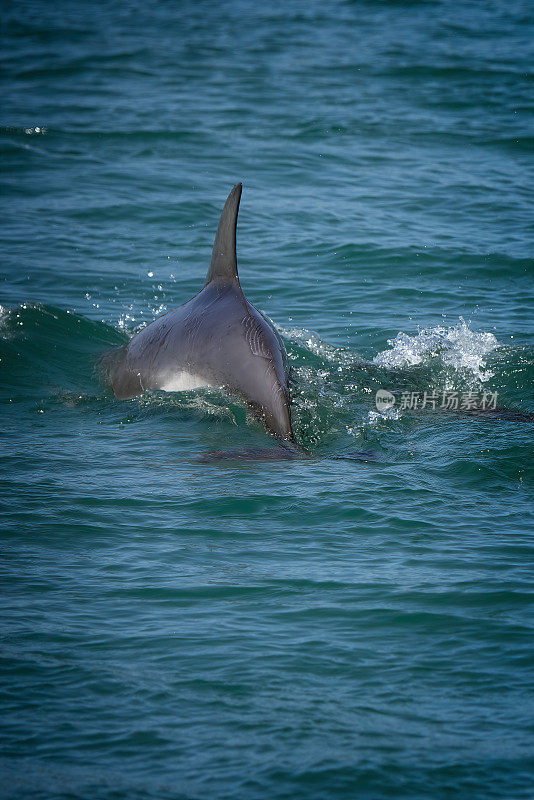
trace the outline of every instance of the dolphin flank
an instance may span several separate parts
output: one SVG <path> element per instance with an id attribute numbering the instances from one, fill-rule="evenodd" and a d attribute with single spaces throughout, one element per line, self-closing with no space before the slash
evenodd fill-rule
<path id="1" fill-rule="evenodd" d="M 242 397 L 262 419 L 268 431 L 289 442 L 294 441 L 291 424 L 287 358 L 284 347 L 271 322 L 245 298 L 238 279 L 236 249 L 236 226 L 242 186 L 239 182 L 229 194 L 221 215 L 205 285 L 195 297 L 177 308 L 159 317 L 133 337 L 130 342 L 106 359 L 109 379 L 117 398 L 131 398 L 146 390 L 176 391 L 210 386 L 223 388 Z"/>

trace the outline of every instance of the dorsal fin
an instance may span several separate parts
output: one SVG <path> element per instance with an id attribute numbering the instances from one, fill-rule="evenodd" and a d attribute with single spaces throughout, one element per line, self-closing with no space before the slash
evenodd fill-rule
<path id="1" fill-rule="evenodd" d="M 243 184 L 239 183 L 234 186 L 227 199 L 221 215 L 213 247 L 211 262 L 206 281 L 206 285 L 214 280 L 227 283 L 239 282 L 237 270 L 236 239 L 237 218 Z"/>

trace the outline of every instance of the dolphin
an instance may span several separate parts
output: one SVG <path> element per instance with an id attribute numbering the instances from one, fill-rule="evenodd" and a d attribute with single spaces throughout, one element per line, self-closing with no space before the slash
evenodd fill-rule
<path id="1" fill-rule="evenodd" d="M 267 430 L 286 442 L 294 442 L 290 411 L 289 374 L 287 356 L 282 342 L 271 322 L 247 300 L 240 285 L 237 268 L 236 243 L 237 218 L 243 184 L 237 183 L 229 194 L 220 217 L 205 285 L 199 293 L 181 306 L 159 317 L 139 332 L 107 362 L 108 374 L 115 396 L 120 399 L 132 398 L 146 390 L 180 391 L 204 387 L 220 387 L 241 397 L 262 419 Z"/>

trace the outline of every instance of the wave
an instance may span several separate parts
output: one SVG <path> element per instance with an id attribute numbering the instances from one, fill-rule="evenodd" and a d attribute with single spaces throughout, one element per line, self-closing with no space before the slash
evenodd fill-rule
<path id="1" fill-rule="evenodd" d="M 378 451 L 390 447 L 389 434 L 393 431 L 403 432 L 411 416 L 398 405 L 385 409 L 376 407 L 376 391 L 406 392 L 443 391 L 469 392 L 478 391 L 499 392 L 499 406 L 528 410 L 530 385 L 534 376 L 534 354 L 531 347 L 502 345 L 492 332 L 472 330 L 461 318 L 456 325 L 422 328 L 415 334 L 400 332 L 388 342 L 388 348 L 379 352 L 369 361 L 348 347 L 336 347 L 326 342 L 316 333 L 303 328 L 278 328 L 285 342 L 292 374 L 292 416 L 297 438 L 302 445 L 316 452 L 325 451 L 338 452 L 355 440 Z M 208 424 L 254 429 L 259 425 L 240 402 L 211 389 L 180 393 L 148 393 L 124 405 L 113 399 L 109 390 L 103 391 L 95 366 L 104 352 L 127 341 L 128 334 L 120 323 L 115 327 L 67 310 L 39 304 L 22 304 L 10 309 L 0 307 L 0 364 L 3 374 L 1 395 L 5 400 L 54 396 L 70 406 L 99 398 L 99 402 L 109 402 L 110 423 L 116 423 L 117 411 L 121 422 L 133 422 L 172 415 L 181 419 L 196 419 Z"/>
<path id="2" fill-rule="evenodd" d="M 74 390 L 94 391 L 93 382 L 94 361 L 98 354 L 106 348 L 123 343 L 126 337 L 114 328 L 101 322 L 92 321 L 74 312 L 40 304 L 23 303 L 13 308 L 0 307 L 0 362 L 3 368 L 2 394 L 12 397 L 14 393 L 39 394 L 53 386 Z"/>

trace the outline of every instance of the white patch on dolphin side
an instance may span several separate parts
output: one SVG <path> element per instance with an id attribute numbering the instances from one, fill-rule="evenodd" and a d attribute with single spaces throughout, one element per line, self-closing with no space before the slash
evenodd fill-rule
<path id="1" fill-rule="evenodd" d="M 171 374 L 162 384 L 160 389 L 167 392 L 186 391 L 193 390 L 199 388 L 205 388 L 211 385 L 211 384 L 201 377 L 185 371 L 182 371 Z"/>

